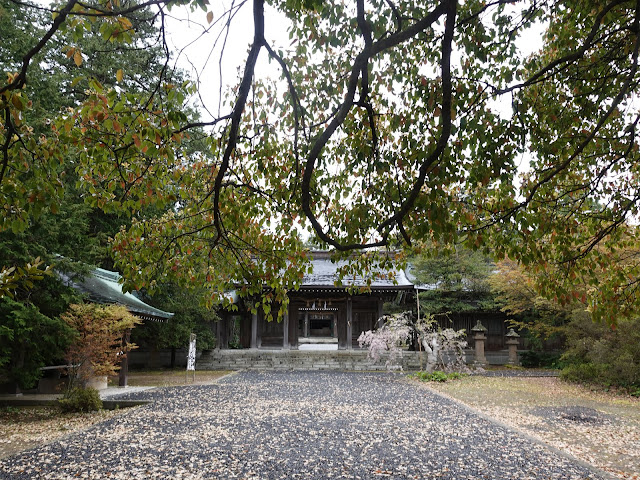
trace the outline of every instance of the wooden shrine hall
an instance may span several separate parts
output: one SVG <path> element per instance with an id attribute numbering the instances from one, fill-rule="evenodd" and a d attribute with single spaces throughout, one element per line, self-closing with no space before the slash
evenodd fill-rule
<path id="1" fill-rule="evenodd" d="M 345 263 L 332 263 L 327 252 L 312 252 L 313 273 L 305 275 L 300 290 L 289 292 L 290 304 L 283 321 L 266 322 L 260 312 L 256 315 L 224 313 L 217 326 L 218 349 L 238 348 L 300 350 L 344 350 L 359 348 L 357 340 L 361 332 L 374 329 L 377 321 L 383 314 L 383 304 L 390 301 L 415 302 L 414 285 L 408 279 L 404 271 L 400 270 L 393 272 L 392 279 L 373 279 L 370 286 L 370 293 L 350 295 L 348 287 L 365 287 L 364 278 L 357 278 L 350 283 L 343 280 L 346 286 L 336 287 L 337 269 Z"/>

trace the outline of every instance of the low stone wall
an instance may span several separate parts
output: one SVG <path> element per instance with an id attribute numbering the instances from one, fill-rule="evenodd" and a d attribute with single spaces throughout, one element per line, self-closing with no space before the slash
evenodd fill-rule
<path id="1" fill-rule="evenodd" d="M 196 369 L 227 370 L 259 369 L 310 370 L 386 370 L 387 355 L 374 363 L 367 355 L 367 350 L 331 350 L 327 351 L 305 350 L 257 349 L 211 350 L 203 352 L 199 351 L 196 362 Z M 154 352 L 136 350 L 130 353 L 130 368 L 168 368 L 170 364 L 170 350 Z M 404 370 L 420 370 L 420 352 L 403 351 L 402 359 L 398 359 Z M 485 352 L 487 363 L 493 365 L 502 365 L 508 363 L 508 350 Z M 181 349 L 176 352 L 176 367 L 186 367 L 186 351 Z M 466 362 L 471 365 L 474 361 L 474 351 L 469 349 L 465 351 Z M 423 353 L 423 365 L 426 365 L 426 354 Z"/>
<path id="2" fill-rule="evenodd" d="M 488 365 L 506 365 L 509 361 L 509 357 L 508 350 L 501 350 L 499 351 L 485 351 L 485 355 Z M 471 351 L 467 354 L 467 358 L 473 359 L 475 354 Z"/>

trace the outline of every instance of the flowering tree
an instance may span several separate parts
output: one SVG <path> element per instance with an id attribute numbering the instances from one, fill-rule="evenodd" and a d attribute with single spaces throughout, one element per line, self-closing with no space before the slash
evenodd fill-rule
<path id="1" fill-rule="evenodd" d="M 388 368 L 394 367 L 404 348 L 415 343 L 420 350 L 427 352 L 427 361 L 426 370 L 431 371 L 438 367 L 445 371 L 455 371 L 466 370 L 463 350 L 468 343 L 464 340 L 466 334 L 465 330 L 455 331 L 451 328 L 442 330 L 436 328 L 436 324 L 431 315 L 416 320 L 409 311 L 400 313 L 382 316 L 378 322 L 381 326 L 377 330 L 362 332 L 358 340 L 360 347 L 366 346 L 369 351 L 369 355 L 375 362 L 379 361 L 384 352 L 388 352 L 386 363 Z"/>

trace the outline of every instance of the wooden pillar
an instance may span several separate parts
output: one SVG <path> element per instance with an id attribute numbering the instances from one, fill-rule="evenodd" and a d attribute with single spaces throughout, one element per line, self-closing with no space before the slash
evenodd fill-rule
<path id="1" fill-rule="evenodd" d="M 126 352 L 122 358 L 120 362 L 119 379 L 119 387 L 127 387 L 128 381 L 128 352 Z M 123 343 L 123 348 L 130 340 L 131 329 L 129 329 L 124 333 Z"/>
<path id="2" fill-rule="evenodd" d="M 284 315 L 283 322 L 283 349 L 288 350 L 290 346 L 289 345 L 289 314 L 288 310 L 287 310 Z"/>
<path id="3" fill-rule="evenodd" d="M 374 322 L 376 327 L 376 329 L 382 326 L 379 321 L 380 319 L 383 315 L 383 306 L 384 302 L 383 302 L 382 298 L 378 298 L 378 302 L 377 317 Z"/>
<path id="4" fill-rule="evenodd" d="M 240 344 L 243 349 L 247 349 L 251 347 L 252 331 L 252 323 L 251 319 L 247 314 L 243 314 L 240 318 Z"/>
<path id="5" fill-rule="evenodd" d="M 304 328 L 303 333 L 304 331 L 304 337 L 309 337 L 310 332 L 309 331 L 309 313 L 307 312 L 305 312 L 304 321 Z"/>
<path id="6" fill-rule="evenodd" d="M 298 335 L 299 317 L 299 313 L 297 308 L 290 307 L 289 326 L 289 347 L 292 349 L 298 349 Z"/>
<path id="7" fill-rule="evenodd" d="M 221 348 L 221 335 L 222 335 L 221 331 L 222 315 L 221 317 L 217 322 L 216 320 L 215 329 L 216 345 L 215 350 L 220 350 Z"/>
<path id="8" fill-rule="evenodd" d="M 257 340 L 258 342 L 258 318 L 257 313 L 253 314 L 252 313 L 251 322 L 251 339 L 250 348 L 255 349 L 258 345 Z"/>
<path id="9" fill-rule="evenodd" d="M 352 297 L 348 295 L 347 299 L 346 320 L 346 327 L 347 333 L 347 349 L 350 350 L 353 348 L 353 312 Z"/>
<path id="10" fill-rule="evenodd" d="M 347 337 L 346 316 L 346 307 L 342 303 L 337 312 L 336 316 L 338 344 L 338 349 L 342 350 L 347 348 L 347 346 L 350 341 Z"/>
<path id="11" fill-rule="evenodd" d="M 220 320 L 218 321 L 217 330 L 218 337 L 217 340 L 218 349 L 228 349 L 229 335 L 229 315 L 226 313 L 222 313 Z"/>

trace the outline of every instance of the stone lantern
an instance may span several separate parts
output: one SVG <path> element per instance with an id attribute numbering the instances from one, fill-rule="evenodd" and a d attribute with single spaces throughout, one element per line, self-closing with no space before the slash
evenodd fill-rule
<path id="1" fill-rule="evenodd" d="M 486 364 L 487 362 L 485 355 L 485 344 L 487 328 L 483 326 L 479 319 L 476 324 L 471 330 L 474 334 L 473 338 L 475 342 L 475 363 L 482 365 Z"/>
<path id="2" fill-rule="evenodd" d="M 519 344 L 519 340 L 518 340 L 520 336 L 515 332 L 512 327 L 506 335 L 507 339 L 505 343 L 508 347 L 508 352 L 509 358 L 508 363 L 514 365 L 518 365 L 519 363 L 517 353 L 517 348 Z"/>

